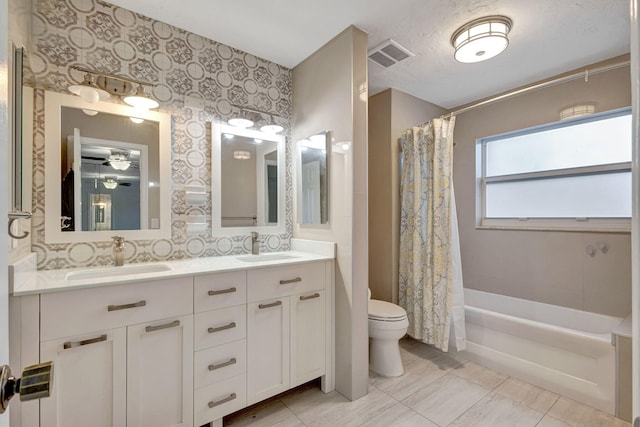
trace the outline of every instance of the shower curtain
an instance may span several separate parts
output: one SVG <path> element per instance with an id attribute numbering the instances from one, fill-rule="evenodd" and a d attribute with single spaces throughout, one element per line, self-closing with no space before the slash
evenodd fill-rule
<path id="1" fill-rule="evenodd" d="M 455 123 L 455 116 L 449 119 L 435 119 L 424 125 L 407 130 L 402 135 L 400 141 L 403 153 L 401 185 L 401 214 L 399 278 L 399 303 L 407 311 L 409 322 L 408 335 L 447 352 L 451 333 L 458 350 L 463 350 L 465 345 L 463 288 L 458 231 L 452 177 L 453 131 Z"/>

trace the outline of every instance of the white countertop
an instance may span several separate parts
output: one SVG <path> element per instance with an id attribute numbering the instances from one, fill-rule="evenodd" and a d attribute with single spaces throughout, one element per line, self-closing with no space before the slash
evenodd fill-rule
<path id="1" fill-rule="evenodd" d="M 619 336 L 628 338 L 632 338 L 632 316 L 630 313 L 613 331 L 612 333 Z"/>
<path id="2" fill-rule="evenodd" d="M 320 250 L 315 250 L 316 242 L 300 241 L 304 244 L 292 244 L 294 249 L 302 249 L 310 251 L 295 250 L 284 252 L 262 253 L 267 258 L 271 255 L 281 254 L 291 257 L 284 259 L 252 261 L 248 262 L 237 259 L 249 255 L 245 254 L 146 263 L 126 264 L 122 267 L 107 266 L 37 271 L 32 270 L 35 258 L 35 253 L 29 261 L 24 261 L 27 267 L 15 266 L 10 290 L 13 296 L 20 296 L 95 287 L 124 284 L 136 282 L 191 276 L 239 270 L 245 270 L 295 264 L 334 259 L 335 255 L 333 243 L 317 242 L 321 245 Z M 155 265 L 165 265 L 171 269 L 166 271 L 126 274 L 121 273 L 128 268 Z M 87 272 L 90 271 L 105 271 L 105 277 L 68 279 L 67 274 L 75 272 Z M 108 272 L 118 269 L 118 276 L 109 276 Z"/>

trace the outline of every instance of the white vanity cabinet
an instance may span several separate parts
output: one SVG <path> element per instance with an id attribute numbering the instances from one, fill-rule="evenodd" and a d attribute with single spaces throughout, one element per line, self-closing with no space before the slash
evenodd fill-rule
<path id="1" fill-rule="evenodd" d="M 41 327 L 40 360 L 53 360 L 55 367 L 52 397 L 41 401 L 41 427 L 110 426 L 192 426 L 193 354 L 192 278 L 157 281 L 43 294 L 40 301 Z"/>
<path id="2" fill-rule="evenodd" d="M 327 330 L 329 330 L 325 292 L 327 281 L 329 264 L 321 262 L 251 270 L 247 272 L 247 329 L 248 353 L 247 382 L 248 404 L 252 404 L 294 387 L 312 379 L 323 376 L 327 373 Z"/>
<path id="3" fill-rule="evenodd" d="M 195 337 L 194 372 L 194 382 L 195 386 L 193 411 L 196 426 L 203 425 L 247 406 L 246 391 L 246 359 L 247 337 L 246 321 L 247 317 L 246 302 L 246 271 L 213 274 L 195 277 L 194 283 Z"/>
<path id="4" fill-rule="evenodd" d="M 207 424 L 220 427 L 224 416 L 321 376 L 323 392 L 334 390 L 333 353 L 333 314 L 334 260 L 327 258 L 262 266 L 238 264 L 229 268 L 217 266 L 210 272 L 182 270 L 174 274 L 182 277 L 139 281 L 127 277 L 124 284 L 112 283 L 66 290 L 67 282 L 47 292 L 23 294 L 28 301 L 20 315 L 27 334 L 20 335 L 20 348 L 27 349 L 21 356 L 23 364 L 51 360 L 55 364 L 52 397 L 41 400 L 35 415 L 23 416 L 21 427 L 92 427 L 201 426 Z M 21 297 L 13 295 L 12 305 Z"/>

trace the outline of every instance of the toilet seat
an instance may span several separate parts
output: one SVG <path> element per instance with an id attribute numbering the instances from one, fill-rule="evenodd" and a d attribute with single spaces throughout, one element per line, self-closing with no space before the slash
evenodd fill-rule
<path id="1" fill-rule="evenodd" d="M 377 300 L 369 300 L 368 309 L 368 316 L 369 320 L 392 322 L 400 322 L 407 319 L 407 315 L 405 310 L 399 306 L 385 301 Z"/>

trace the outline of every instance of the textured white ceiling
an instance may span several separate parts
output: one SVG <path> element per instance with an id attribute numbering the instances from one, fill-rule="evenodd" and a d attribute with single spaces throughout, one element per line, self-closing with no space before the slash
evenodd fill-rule
<path id="1" fill-rule="evenodd" d="M 416 56 L 386 70 L 369 61 L 369 93 L 374 94 L 390 86 L 446 108 L 454 107 L 563 72 L 629 52 L 629 1 L 623 0 L 290 0 L 109 0 L 114 4 L 198 34 L 288 67 L 295 66 L 351 24 L 369 33 L 369 49 L 391 38 L 414 52 Z M 459 64 L 454 59 L 449 37 L 457 28 L 470 20 L 493 14 L 507 15 L 514 23 L 510 36 L 510 45 L 504 53 L 488 61 L 474 64 Z"/>

